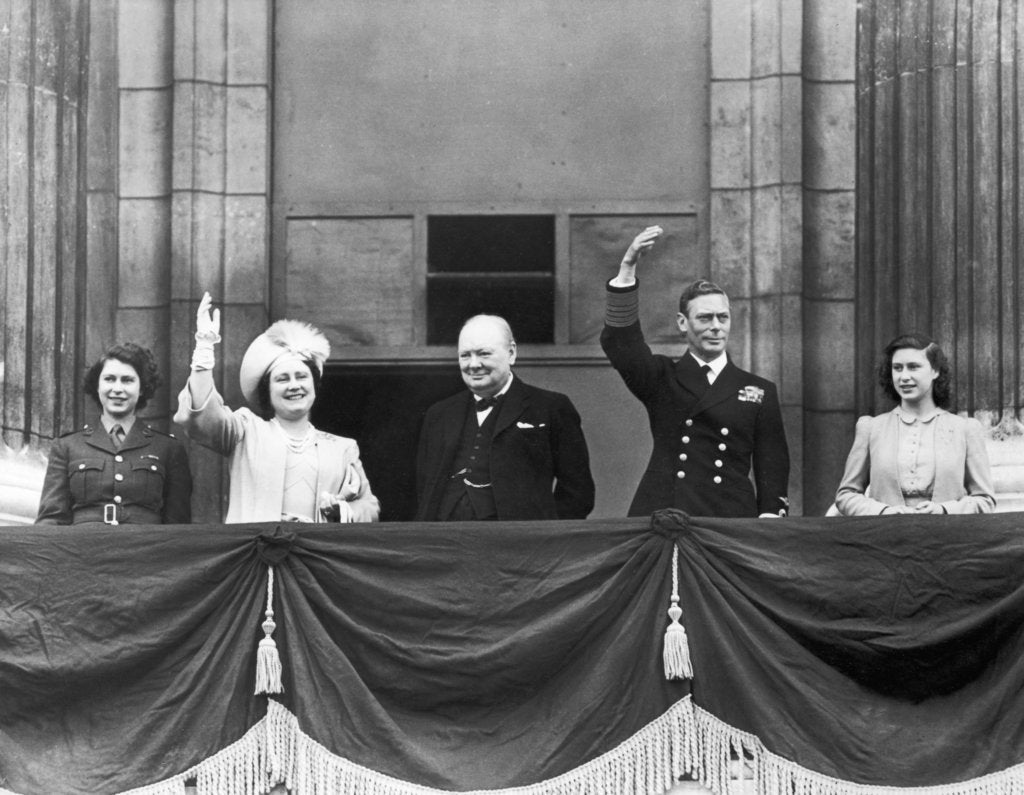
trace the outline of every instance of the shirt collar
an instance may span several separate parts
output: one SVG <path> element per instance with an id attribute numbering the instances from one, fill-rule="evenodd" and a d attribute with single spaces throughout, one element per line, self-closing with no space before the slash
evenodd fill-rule
<path id="1" fill-rule="evenodd" d="M 109 434 L 112 428 L 116 425 L 120 425 L 122 428 L 126 438 L 133 426 L 135 419 L 134 415 L 120 421 L 109 418 L 105 415 L 100 415 L 100 421 L 105 431 Z"/>
<path id="2" fill-rule="evenodd" d="M 929 423 L 945 411 L 937 406 L 926 415 L 920 416 L 913 415 L 903 410 L 901 406 L 896 406 L 894 411 L 901 421 L 907 425 L 912 425 L 918 422 L 923 423 Z"/>
<path id="3" fill-rule="evenodd" d="M 697 357 L 691 352 L 689 355 L 697 362 L 698 366 L 708 365 L 716 378 L 722 371 L 728 362 L 727 354 L 724 352 L 713 360 L 709 361 L 705 361 Z"/>

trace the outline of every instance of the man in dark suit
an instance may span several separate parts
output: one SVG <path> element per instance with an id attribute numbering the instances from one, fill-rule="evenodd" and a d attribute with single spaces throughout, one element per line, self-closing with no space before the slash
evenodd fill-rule
<path id="1" fill-rule="evenodd" d="M 645 404 L 653 434 L 653 452 L 629 510 L 629 516 L 641 516 L 672 506 L 694 515 L 725 517 L 776 517 L 788 514 L 789 455 L 777 391 L 774 383 L 737 368 L 726 354 L 731 319 L 728 297 L 719 287 L 704 279 L 687 286 L 680 299 L 677 325 L 687 340 L 688 352 L 677 360 L 653 354 L 645 341 L 639 323 L 638 285 L 634 274 L 639 257 L 650 248 L 663 230 L 650 226 L 635 238 L 623 258 L 618 276 L 608 283 L 605 326 L 601 338 L 603 350 L 632 393 Z"/>
<path id="2" fill-rule="evenodd" d="M 595 490 L 589 467 L 589 456 L 578 413 L 566 395 L 530 386 L 512 374 L 517 348 L 507 321 L 497 316 L 478 315 L 467 321 L 459 334 L 458 351 L 460 371 L 468 390 L 436 403 L 427 411 L 420 436 L 417 464 L 418 521 L 585 519 L 593 507 Z"/>

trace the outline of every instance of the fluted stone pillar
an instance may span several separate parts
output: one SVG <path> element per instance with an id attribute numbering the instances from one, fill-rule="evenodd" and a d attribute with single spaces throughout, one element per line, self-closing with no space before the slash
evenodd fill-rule
<path id="1" fill-rule="evenodd" d="M 87 3 L 69 1 L 0 0 L 0 281 L 0 418 L 4 444 L 18 451 L 25 445 L 45 449 L 53 436 L 75 425 L 78 400 L 81 326 L 78 321 L 86 275 L 83 220 L 79 210 L 83 190 L 79 143 L 85 106 L 88 30 Z"/>
<path id="2" fill-rule="evenodd" d="M 1024 131 L 1021 121 L 1021 77 L 1024 72 L 1024 14 L 1017 0 L 905 0 L 898 4 L 872 0 L 860 4 L 858 70 L 857 350 L 857 410 L 874 413 L 883 407 L 872 373 L 880 350 L 895 333 L 916 329 L 931 334 L 949 355 L 954 372 L 954 411 L 978 417 L 988 427 L 998 510 L 1021 510 L 1024 505 L 1024 438 L 1020 421 L 1024 373 L 1021 320 L 1024 303 L 1024 184 L 1020 168 Z"/>
<path id="3" fill-rule="evenodd" d="M 900 4 L 870 0 L 859 5 L 858 104 L 859 125 L 858 175 L 858 408 L 873 411 L 878 402 L 870 371 L 881 347 L 896 333 L 915 328 L 932 334 L 951 357 L 954 368 L 956 409 L 1014 429 L 1019 418 L 1024 375 L 1022 368 L 1021 312 L 1024 299 L 1024 215 L 1020 212 L 1024 195 L 1020 163 L 1024 131 L 1021 121 L 1021 76 L 1024 72 L 1024 14 L 1017 0 L 904 0 Z"/>

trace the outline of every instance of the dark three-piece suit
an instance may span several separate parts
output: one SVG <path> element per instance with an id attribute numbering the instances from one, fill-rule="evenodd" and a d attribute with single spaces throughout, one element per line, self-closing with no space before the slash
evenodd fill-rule
<path id="1" fill-rule="evenodd" d="M 567 396 L 526 384 L 515 376 L 506 394 L 478 429 L 473 394 L 467 390 L 434 404 L 426 413 L 421 432 L 417 458 L 417 521 L 441 521 L 449 519 L 453 499 L 464 490 L 463 478 L 476 476 L 458 463 L 467 434 L 484 434 L 489 461 L 487 476 L 498 520 L 584 519 L 593 508 L 595 491 L 579 415 Z"/>

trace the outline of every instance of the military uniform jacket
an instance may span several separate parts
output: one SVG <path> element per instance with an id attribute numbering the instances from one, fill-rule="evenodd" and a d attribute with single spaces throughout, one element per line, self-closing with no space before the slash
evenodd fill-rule
<path id="1" fill-rule="evenodd" d="M 625 326 L 605 325 L 601 339 L 603 349 L 631 392 L 645 405 L 653 438 L 653 451 L 629 510 L 629 516 L 641 516 L 672 506 L 695 516 L 754 517 L 761 513 L 788 512 L 789 454 L 775 384 L 728 363 L 710 387 L 698 364 L 689 353 L 677 361 L 653 353 L 644 340 L 638 321 Z"/>
<path id="2" fill-rule="evenodd" d="M 81 430 L 59 437 L 52 444 L 36 522 L 43 524 L 74 524 L 104 520 L 104 505 L 117 506 L 108 510 L 108 516 L 116 516 L 119 523 L 156 523 L 179 524 L 191 522 L 192 481 L 186 449 L 180 441 L 155 429 L 137 418 L 119 450 L 115 450 L 111 438 L 102 426 L 85 425 Z"/>
<path id="3" fill-rule="evenodd" d="M 498 412 L 494 426 L 490 454 L 490 473 L 498 520 L 584 519 L 594 507 L 595 489 L 589 465 L 589 456 L 578 413 L 567 396 L 528 385 L 516 376 L 501 403 L 493 410 Z M 426 414 L 420 436 L 416 473 L 418 498 L 417 521 L 438 521 L 441 501 L 450 478 L 468 412 L 472 411 L 473 394 L 466 390 L 431 406 Z"/>

